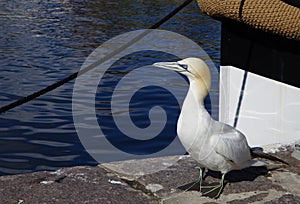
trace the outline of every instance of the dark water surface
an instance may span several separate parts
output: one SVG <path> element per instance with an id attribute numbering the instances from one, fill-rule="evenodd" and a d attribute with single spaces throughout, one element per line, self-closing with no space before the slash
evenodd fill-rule
<path id="1" fill-rule="evenodd" d="M 0 107 L 45 87 L 79 70 L 86 57 L 97 47 L 114 36 L 130 31 L 147 28 L 156 22 L 182 2 L 178 0 L 159 0 L 147 1 L 133 0 L 123 1 L 119 0 L 103 1 L 75 0 L 55 0 L 51 1 L 41 0 L 26 1 L 22 0 L 0 1 Z M 74 126 L 72 114 L 72 95 L 74 80 L 51 92 L 32 101 L 0 115 L 0 175 L 21 173 L 47 169 L 51 170 L 61 167 L 79 165 L 94 165 L 98 163 L 85 151 L 78 137 Z M 208 54 L 218 68 L 220 55 L 220 23 L 202 14 L 197 4 L 193 2 L 171 19 L 160 27 L 184 35 L 199 44 Z M 167 92 L 156 90 L 154 86 L 149 100 L 144 97 L 133 105 L 133 118 L 137 117 L 137 127 L 146 128 L 144 107 L 148 107 L 147 103 L 170 101 Z M 110 119 L 105 116 L 107 110 L 109 115 L 109 101 L 106 96 L 111 92 L 109 88 L 111 84 L 98 84 L 96 111 L 103 121 L 108 134 L 118 135 L 113 129 Z M 165 141 L 145 144 L 134 149 L 136 154 L 150 152 L 158 146 L 163 145 Z M 147 54 L 140 54 L 141 61 L 148 61 L 150 65 L 154 58 L 164 59 L 166 57 L 158 53 Z M 110 73 L 111 77 L 118 77 L 130 64 L 121 62 L 115 65 L 116 71 Z M 132 149 L 128 144 L 134 144 L 115 136 L 114 141 L 119 145 Z M 171 136 L 175 134 L 176 119 L 169 122 L 174 125 L 165 132 Z M 175 106 L 169 110 L 174 117 L 178 114 L 178 106 Z M 132 86 L 138 85 L 140 81 L 132 81 Z M 139 95 L 134 96 L 139 99 Z M 133 58 L 137 56 L 129 56 Z"/>

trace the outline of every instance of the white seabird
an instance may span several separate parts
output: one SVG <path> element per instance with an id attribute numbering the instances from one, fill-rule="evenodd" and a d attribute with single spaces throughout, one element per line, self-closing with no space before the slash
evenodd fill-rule
<path id="1" fill-rule="evenodd" d="M 190 84 L 189 89 L 185 98 L 177 124 L 177 133 L 180 140 L 186 150 L 200 165 L 200 174 L 199 178 L 200 184 L 200 191 L 201 193 L 202 172 L 202 168 L 219 171 L 223 174 L 219 185 L 215 186 L 210 192 L 219 188 L 218 194 L 216 196 L 218 198 L 223 188 L 225 174 L 233 170 L 238 170 L 252 166 L 263 166 L 267 163 L 257 160 L 253 160 L 251 156 L 252 152 L 248 144 L 246 137 L 238 130 L 227 124 L 214 120 L 207 111 L 204 106 L 204 100 L 209 91 L 211 83 L 211 77 L 209 69 L 205 63 L 205 62 L 198 58 L 187 58 L 177 62 L 160 62 L 152 64 L 157 67 L 173 70 L 187 76 Z M 274 157 L 272 159 L 283 162 L 283 161 Z"/>

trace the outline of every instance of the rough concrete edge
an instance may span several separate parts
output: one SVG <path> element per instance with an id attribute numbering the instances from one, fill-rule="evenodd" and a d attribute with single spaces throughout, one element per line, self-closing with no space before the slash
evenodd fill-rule
<path id="1" fill-rule="evenodd" d="M 289 147 L 293 147 L 293 148 L 298 144 L 300 144 L 300 140 L 294 140 L 296 141 L 291 141 L 283 143 L 275 143 L 261 146 L 261 148 L 265 151 L 263 152 L 271 153 L 275 153 L 281 151 L 287 151 L 288 146 Z"/>
<path id="2" fill-rule="evenodd" d="M 171 156 L 166 156 L 150 158 L 141 159 L 137 160 L 138 159 L 119 161 L 106 163 L 102 163 L 98 165 L 104 168 L 117 173 L 117 174 L 126 176 L 131 178 L 134 179 L 138 178 L 147 174 L 151 174 L 159 171 L 164 170 L 172 166 L 177 164 L 177 162 L 183 158 L 187 157 L 191 157 L 188 155 L 175 155 Z M 134 165 L 134 168 L 130 168 L 133 167 Z"/>
<path id="3" fill-rule="evenodd" d="M 274 172 L 272 177 L 267 177 L 274 183 L 280 183 L 280 187 L 281 186 L 289 193 L 297 195 L 300 195 L 300 175 L 297 174 L 292 172 Z"/>
<path id="4" fill-rule="evenodd" d="M 134 176 L 131 176 L 127 174 L 120 173 L 107 167 L 107 164 L 99 164 L 98 167 L 103 169 L 108 172 L 114 175 L 119 178 L 122 182 L 126 183 L 128 186 L 134 190 L 139 191 L 145 195 L 145 196 L 149 197 L 153 200 L 159 203 L 161 202 L 161 198 L 155 194 L 155 193 L 148 189 L 146 185 L 137 180 L 138 177 Z"/>

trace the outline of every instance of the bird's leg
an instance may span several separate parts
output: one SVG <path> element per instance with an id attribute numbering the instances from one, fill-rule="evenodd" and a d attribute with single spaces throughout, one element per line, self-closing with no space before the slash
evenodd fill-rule
<path id="1" fill-rule="evenodd" d="M 187 191 L 197 186 L 195 185 L 198 184 L 199 181 L 200 188 L 199 192 L 201 192 L 201 188 L 203 177 L 203 172 L 205 172 L 205 168 L 201 168 L 200 166 L 200 169 L 199 178 L 195 181 L 194 182 L 185 184 L 181 186 L 176 187 L 179 188 L 179 189 Z"/>
<path id="2" fill-rule="evenodd" d="M 220 184 L 220 188 L 218 194 L 214 197 L 217 198 L 218 198 L 220 194 L 223 189 L 224 185 L 224 182 L 225 174 L 222 174 L 222 178 Z"/>
<path id="3" fill-rule="evenodd" d="M 201 167 L 200 168 L 199 177 L 198 181 L 199 179 L 199 191 L 201 194 L 201 188 L 203 176 L 203 171 Z M 205 167 L 204 170 L 205 172 Z"/>
<path id="4" fill-rule="evenodd" d="M 224 183 L 225 174 L 222 174 L 222 177 L 219 185 L 213 186 L 211 186 L 212 189 L 202 194 L 205 195 L 206 195 L 214 191 L 219 188 L 219 190 L 217 194 L 214 198 L 218 198 L 220 194 L 223 189 Z"/>

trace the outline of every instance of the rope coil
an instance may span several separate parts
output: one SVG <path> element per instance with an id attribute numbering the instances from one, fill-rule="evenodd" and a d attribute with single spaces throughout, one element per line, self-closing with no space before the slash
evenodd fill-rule
<path id="1" fill-rule="evenodd" d="M 290 5 L 281 0 L 197 0 L 198 4 L 203 12 L 212 17 L 219 18 L 227 18 L 241 22 L 255 28 L 291 39 L 300 40 L 300 9 L 292 5 Z"/>

